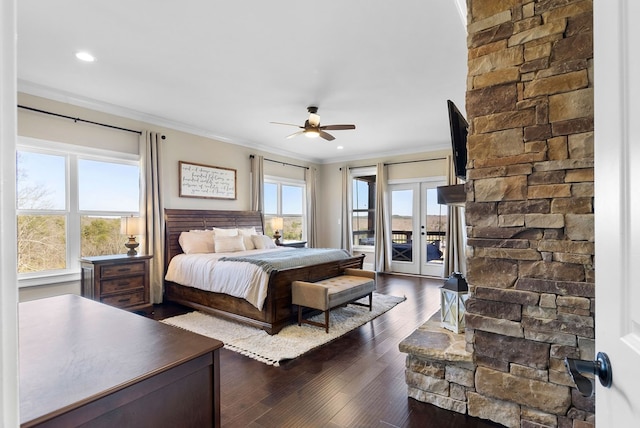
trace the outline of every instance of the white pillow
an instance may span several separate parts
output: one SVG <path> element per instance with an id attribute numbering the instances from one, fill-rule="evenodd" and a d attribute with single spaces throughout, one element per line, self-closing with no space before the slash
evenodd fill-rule
<path id="1" fill-rule="evenodd" d="M 250 228 L 239 228 L 238 230 L 238 234 L 243 237 L 244 241 L 245 249 L 248 250 L 252 250 L 256 248 L 254 242 L 253 244 L 252 236 L 257 234 L 257 233 L 254 226 Z"/>
<path id="2" fill-rule="evenodd" d="M 238 236 L 216 236 L 214 239 L 215 253 L 223 253 L 241 251 L 245 251 L 244 240 L 242 236 L 236 235 Z"/>
<path id="3" fill-rule="evenodd" d="M 255 234 L 257 235 L 252 235 L 251 237 L 256 248 L 257 249 L 268 249 L 277 248 L 276 244 L 275 244 L 271 238 L 265 235 L 261 235 Z"/>
<path id="4" fill-rule="evenodd" d="M 185 254 L 206 253 L 214 253 L 214 243 L 212 231 L 190 231 L 188 232 L 181 232 L 178 240 L 182 249 Z"/>
<path id="5" fill-rule="evenodd" d="M 238 229 L 236 228 L 218 228 L 214 227 L 213 230 L 215 234 L 215 236 L 237 236 L 238 234 Z"/>

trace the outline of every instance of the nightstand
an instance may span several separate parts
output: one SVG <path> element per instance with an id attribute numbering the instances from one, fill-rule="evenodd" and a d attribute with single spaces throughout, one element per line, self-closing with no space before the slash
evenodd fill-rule
<path id="1" fill-rule="evenodd" d="M 81 296 L 89 298 L 116 307 L 134 311 L 147 309 L 151 307 L 150 298 L 150 290 L 149 267 L 151 255 L 143 255 L 129 256 L 125 254 L 115 255 L 88 257 L 81 258 Z"/>
<path id="2" fill-rule="evenodd" d="M 282 243 L 276 245 L 286 247 L 302 248 L 306 247 L 307 241 L 289 241 L 287 242 L 280 242 Z"/>

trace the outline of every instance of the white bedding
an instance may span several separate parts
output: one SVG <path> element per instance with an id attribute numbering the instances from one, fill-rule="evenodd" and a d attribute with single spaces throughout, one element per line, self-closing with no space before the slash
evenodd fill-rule
<path id="1" fill-rule="evenodd" d="M 269 275 L 262 268 L 254 264 L 248 263 L 228 261 L 221 263 L 216 263 L 220 258 L 232 256 L 237 257 L 277 251 L 295 251 L 295 248 L 280 247 L 273 249 L 261 249 L 240 251 L 231 253 L 217 253 L 179 254 L 170 261 L 165 279 L 179 284 L 213 292 L 222 293 L 245 299 L 259 310 L 261 311 L 266 298 Z"/>

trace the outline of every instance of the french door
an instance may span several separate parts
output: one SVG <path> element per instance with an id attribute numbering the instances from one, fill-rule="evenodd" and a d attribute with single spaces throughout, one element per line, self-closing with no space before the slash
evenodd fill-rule
<path id="1" fill-rule="evenodd" d="M 447 212 L 447 207 L 437 203 L 436 187 L 446 184 L 442 179 L 428 181 L 393 184 L 389 185 L 391 200 L 392 259 L 391 268 L 394 272 L 414 274 L 436 277 L 443 277 L 443 271 L 445 252 Z"/>

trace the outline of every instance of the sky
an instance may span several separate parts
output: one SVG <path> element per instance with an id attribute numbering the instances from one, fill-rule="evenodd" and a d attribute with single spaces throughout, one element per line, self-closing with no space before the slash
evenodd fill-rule
<path id="1" fill-rule="evenodd" d="M 78 191 L 79 209 L 83 211 L 106 211 L 139 212 L 139 166 L 83 159 L 78 159 L 78 177 L 79 187 Z M 65 192 L 66 174 L 64 156 L 20 151 L 18 158 L 18 195 L 24 187 L 42 189 L 39 204 L 44 200 L 48 209 L 65 210 L 68 197 Z M 24 205 L 17 208 L 31 208 Z"/>
<path id="2" fill-rule="evenodd" d="M 392 191 L 392 215 L 409 216 L 413 215 L 413 205 L 414 199 L 413 190 L 409 189 L 397 190 Z M 427 215 L 444 215 L 446 212 L 446 207 L 437 203 L 437 190 L 434 188 L 430 188 L 426 190 L 427 194 Z"/>

